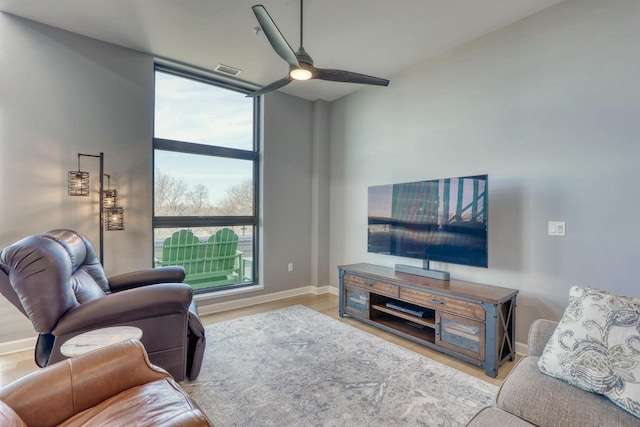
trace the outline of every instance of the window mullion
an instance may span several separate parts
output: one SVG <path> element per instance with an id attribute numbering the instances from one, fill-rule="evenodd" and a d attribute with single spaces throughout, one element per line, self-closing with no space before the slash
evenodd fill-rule
<path id="1" fill-rule="evenodd" d="M 258 156 L 257 152 L 253 151 L 223 147 L 187 142 L 158 138 L 154 138 L 154 149 L 184 153 L 204 155 L 237 159 L 248 160 L 256 160 Z"/>

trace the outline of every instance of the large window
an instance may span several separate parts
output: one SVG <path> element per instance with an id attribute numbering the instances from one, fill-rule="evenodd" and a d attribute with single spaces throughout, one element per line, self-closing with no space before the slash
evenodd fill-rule
<path id="1" fill-rule="evenodd" d="M 182 265 L 187 273 L 185 282 L 190 284 L 196 293 L 209 292 L 257 283 L 257 273 L 258 151 L 257 147 L 259 99 L 246 97 L 247 91 L 185 72 L 158 66 L 155 73 L 154 152 L 154 261 L 156 266 Z"/>

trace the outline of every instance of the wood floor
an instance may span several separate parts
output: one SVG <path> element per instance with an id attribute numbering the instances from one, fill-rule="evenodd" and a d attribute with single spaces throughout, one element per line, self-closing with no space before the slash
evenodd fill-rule
<path id="1" fill-rule="evenodd" d="M 299 304 L 336 319 L 427 357 L 496 385 L 500 385 L 506 376 L 513 367 L 516 362 L 506 362 L 499 370 L 498 378 L 491 378 L 485 375 L 484 369 L 469 364 L 381 330 L 348 317 L 340 318 L 338 314 L 338 299 L 335 295 L 324 294 L 318 296 L 306 295 L 224 312 L 201 316 L 203 324 L 213 324 L 249 315 L 265 312 Z M 29 350 L 8 355 L 0 356 L 0 387 L 38 369 L 33 360 L 33 351 Z"/>

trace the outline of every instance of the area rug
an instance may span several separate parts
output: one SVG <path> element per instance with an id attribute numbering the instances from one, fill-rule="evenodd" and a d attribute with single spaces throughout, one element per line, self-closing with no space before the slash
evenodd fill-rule
<path id="1" fill-rule="evenodd" d="M 283 309 L 206 326 L 207 345 L 202 370 L 197 380 L 181 384 L 217 427 L 236 426 L 464 426 L 482 407 L 490 405 L 498 387 L 446 366 L 303 306 L 295 306 Z"/>

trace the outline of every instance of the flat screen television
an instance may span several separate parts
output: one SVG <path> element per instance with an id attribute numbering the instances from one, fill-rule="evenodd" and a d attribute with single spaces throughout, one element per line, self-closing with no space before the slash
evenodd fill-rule
<path id="1" fill-rule="evenodd" d="M 431 261 L 459 264 L 486 268 L 488 264 L 488 175 L 477 175 L 395 184 L 372 186 L 368 187 L 368 252 L 425 260 L 425 266 Z"/>

